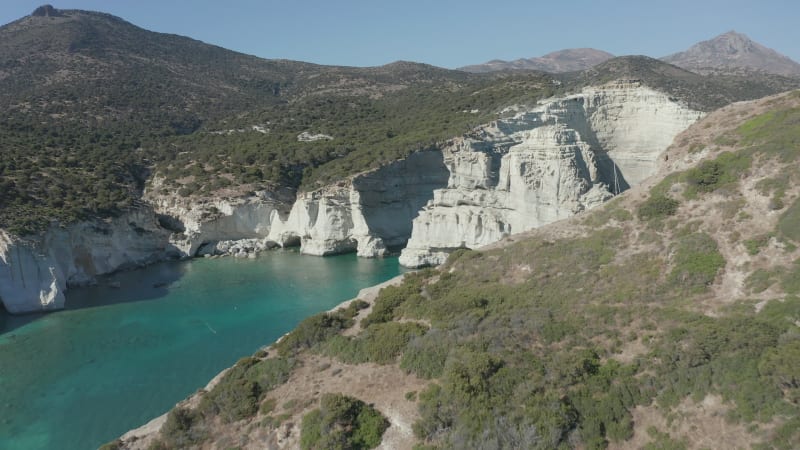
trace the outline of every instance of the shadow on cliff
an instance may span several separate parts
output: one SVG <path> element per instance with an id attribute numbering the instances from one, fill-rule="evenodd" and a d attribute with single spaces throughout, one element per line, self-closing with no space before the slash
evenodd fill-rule
<path id="1" fill-rule="evenodd" d="M 359 192 L 363 217 L 371 233 L 382 238 L 389 249 L 404 247 L 412 233 L 412 224 L 419 212 L 434 196 L 434 191 L 447 187 L 450 172 L 445 164 L 441 150 L 429 150 L 415 153 L 376 172 L 362 176 L 354 181 L 354 186 Z"/>
<path id="2" fill-rule="evenodd" d="M 135 269 L 99 277 L 97 285 L 69 288 L 66 294 L 65 308 L 61 311 L 15 315 L 9 313 L 0 305 L 0 336 L 13 331 L 48 315 L 66 311 L 108 306 L 118 304 L 154 300 L 164 297 L 173 289 L 180 287 L 179 281 L 189 269 L 187 262 L 166 261 L 142 268 Z"/>

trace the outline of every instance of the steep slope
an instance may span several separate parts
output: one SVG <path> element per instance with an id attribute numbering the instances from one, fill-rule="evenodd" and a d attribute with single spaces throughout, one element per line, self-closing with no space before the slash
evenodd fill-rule
<path id="1" fill-rule="evenodd" d="M 458 69 L 464 71 L 474 73 L 483 73 L 508 70 L 534 70 L 553 73 L 558 73 L 578 71 L 590 68 L 614 57 L 614 55 L 600 50 L 589 48 L 577 48 L 575 49 L 566 49 L 549 53 L 541 57 L 523 58 L 511 61 L 494 60 L 481 64 L 465 66 Z"/>
<path id="2" fill-rule="evenodd" d="M 685 51 L 666 56 L 660 59 L 677 66 L 700 73 L 756 71 L 794 77 L 800 76 L 800 64 L 781 54 L 752 40 L 746 35 L 734 31 L 730 31 L 713 38 L 696 44 Z"/>
<path id="3" fill-rule="evenodd" d="M 243 360 L 170 413 L 111 445 L 123 448 L 157 448 L 192 445 L 202 449 L 236 444 L 246 448 L 295 448 L 319 442 L 319 416 L 348 420 L 345 412 L 331 411 L 329 394 L 341 393 L 373 405 L 390 424 L 385 433 L 378 425 L 347 428 L 350 432 L 383 434 L 385 446 L 410 449 L 415 443 L 447 448 L 734 448 L 751 446 L 788 449 L 800 446 L 800 321 L 799 275 L 800 243 L 799 135 L 800 91 L 784 95 L 732 105 L 710 114 L 677 137 L 657 175 L 594 211 L 509 238 L 482 251 L 463 250 L 452 255 L 445 266 L 413 273 L 379 292 L 361 295 L 370 306 L 356 302 L 330 313 L 312 317 L 264 352 Z"/>

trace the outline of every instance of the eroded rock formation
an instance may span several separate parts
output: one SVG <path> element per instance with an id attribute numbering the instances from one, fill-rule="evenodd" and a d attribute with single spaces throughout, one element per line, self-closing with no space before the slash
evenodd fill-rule
<path id="1" fill-rule="evenodd" d="M 450 176 L 447 188 L 439 190 L 414 220 L 412 236 L 401 255 L 400 264 L 410 267 L 442 264 L 452 250 L 460 248 L 475 248 L 497 241 L 510 234 L 526 231 L 596 206 L 655 172 L 657 159 L 677 135 L 703 115 L 633 80 L 585 90 L 578 94 L 549 101 L 529 110 L 516 111 L 512 116 L 479 128 L 468 136 L 454 140 L 443 149 Z"/>
<path id="2" fill-rule="evenodd" d="M 64 293 L 68 285 L 80 285 L 93 282 L 95 276 L 112 272 L 117 270 L 145 265 L 176 254 L 168 242 L 169 232 L 161 227 L 153 211 L 147 207 L 137 209 L 111 220 L 76 223 L 65 228 L 54 226 L 41 235 L 22 239 L 9 235 L 0 229 L 0 298 L 8 312 L 18 313 L 58 309 L 64 306 Z"/>

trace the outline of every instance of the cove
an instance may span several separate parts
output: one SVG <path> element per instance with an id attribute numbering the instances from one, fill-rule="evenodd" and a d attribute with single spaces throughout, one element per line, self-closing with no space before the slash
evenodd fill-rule
<path id="1" fill-rule="evenodd" d="M 11 316 L 0 312 L 0 448 L 12 450 L 45 449 L 83 450 L 95 448 L 169 410 L 176 403 L 203 386 L 221 370 L 279 338 L 305 318 L 355 296 L 360 289 L 385 281 L 402 272 L 396 257 L 364 260 L 353 254 L 323 258 L 303 255 L 292 251 L 263 252 L 257 259 L 199 259 L 158 264 L 134 271 L 120 273 L 102 280 L 98 286 L 68 290 L 66 310 L 39 316 Z"/>

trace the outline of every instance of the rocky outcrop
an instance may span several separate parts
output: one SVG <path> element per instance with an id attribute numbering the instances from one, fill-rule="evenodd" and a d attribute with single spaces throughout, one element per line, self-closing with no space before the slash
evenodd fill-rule
<path id="1" fill-rule="evenodd" d="M 54 226 L 40 235 L 23 239 L 12 236 L 0 230 L 0 299 L 8 312 L 15 313 L 31 312 L 63 308 L 64 303 L 64 293 L 68 285 L 79 285 L 91 283 L 96 276 L 122 269 L 144 265 L 163 259 L 175 254 L 168 241 L 169 233 L 160 226 L 151 208 L 143 207 L 106 221 L 92 221 L 78 223 L 65 228 Z"/>
<path id="2" fill-rule="evenodd" d="M 287 218 L 275 224 L 269 238 L 282 245 L 288 242 L 299 242 L 303 253 L 314 255 L 327 255 L 357 250 L 358 256 L 369 257 L 383 256 L 388 248 L 404 246 L 412 233 L 412 221 L 419 211 L 432 197 L 435 190 L 447 185 L 448 173 L 440 151 L 425 151 L 412 154 L 408 158 L 394 162 L 377 170 L 360 174 L 347 181 L 299 196 Z"/>
<path id="3" fill-rule="evenodd" d="M 173 231 L 169 241 L 185 257 L 195 256 L 199 253 L 222 254 L 213 250 L 217 242 L 247 239 L 266 239 L 269 235 L 274 223 L 287 214 L 294 200 L 294 193 L 287 189 L 271 191 L 259 191 L 247 196 L 198 200 L 179 196 L 173 193 L 166 195 L 160 195 L 153 193 L 161 190 L 161 179 L 155 179 L 145 195 L 145 199 L 154 207 L 160 218 L 162 226 Z"/>
<path id="4" fill-rule="evenodd" d="M 199 203 L 173 195 L 167 196 L 147 195 L 148 199 L 166 220 L 175 222 L 171 226 L 175 231 L 170 241 L 185 257 L 200 254 L 213 254 L 242 253 L 237 249 L 251 249 L 257 251 L 272 247 L 300 246 L 303 253 L 322 256 L 357 251 L 359 256 L 374 257 L 383 255 L 388 248 L 404 246 L 411 234 L 412 222 L 418 211 L 433 197 L 433 191 L 447 185 L 448 173 L 440 151 L 422 151 L 377 169 L 363 173 L 324 188 L 295 196 L 289 191 L 274 192 L 262 191 L 247 197 L 211 201 Z M 221 242 L 241 239 L 260 240 L 244 247 Z"/>
<path id="5" fill-rule="evenodd" d="M 671 99 L 667 95 L 630 81 L 585 90 L 578 94 L 545 102 L 529 110 L 518 111 L 512 116 L 477 129 L 468 136 L 454 140 L 442 150 L 450 175 L 447 188 L 439 190 L 414 220 L 412 236 L 401 255 L 400 264 L 410 267 L 442 264 L 450 252 L 459 248 L 476 248 L 497 241 L 510 234 L 525 231 L 575 214 L 598 205 L 654 173 L 657 159 L 674 137 L 703 115 Z"/>

